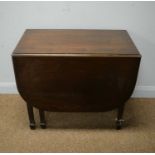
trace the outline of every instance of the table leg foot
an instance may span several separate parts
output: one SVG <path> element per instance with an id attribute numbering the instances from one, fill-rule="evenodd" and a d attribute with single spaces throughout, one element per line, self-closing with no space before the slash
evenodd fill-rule
<path id="1" fill-rule="evenodd" d="M 122 129 L 123 124 L 124 120 L 122 119 L 118 119 L 120 120 L 116 119 L 116 129 L 118 130 Z"/>
<path id="2" fill-rule="evenodd" d="M 29 127 L 30 125 L 30 129 L 34 130 L 36 128 L 35 123 L 30 123 Z"/>
<path id="3" fill-rule="evenodd" d="M 46 123 L 40 123 L 40 127 L 43 129 L 46 129 Z"/>
<path id="4" fill-rule="evenodd" d="M 124 122 L 123 117 L 124 108 L 124 104 L 122 105 L 118 108 L 118 110 L 116 122 L 116 128 L 117 130 L 122 129 L 123 123 Z"/>
<path id="5" fill-rule="evenodd" d="M 44 111 L 39 109 L 40 121 L 40 126 L 42 129 L 46 129 L 46 125 L 45 116 L 45 112 Z"/>

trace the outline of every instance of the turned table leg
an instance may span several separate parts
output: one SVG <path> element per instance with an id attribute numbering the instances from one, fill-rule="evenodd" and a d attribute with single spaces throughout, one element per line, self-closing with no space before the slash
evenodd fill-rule
<path id="1" fill-rule="evenodd" d="M 40 121 L 40 127 L 43 129 L 47 128 L 46 127 L 45 114 L 44 110 L 39 109 Z"/>
<path id="2" fill-rule="evenodd" d="M 123 119 L 124 105 L 125 104 L 121 105 L 118 109 L 117 117 L 116 122 L 116 129 L 119 129 L 117 130 L 121 129 L 124 121 Z"/>
<path id="3" fill-rule="evenodd" d="M 34 115 L 33 110 L 33 106 L 31 106 L 31 105 L 27 103 L 27 107 L 28 115 L 30 123 L 30 125 L 29 125 L 31 129 L 35 129 L 36 126 L 35 125 Z"/>

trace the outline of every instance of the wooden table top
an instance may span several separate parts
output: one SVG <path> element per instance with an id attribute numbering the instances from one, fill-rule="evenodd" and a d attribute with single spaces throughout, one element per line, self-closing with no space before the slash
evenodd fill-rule
<path id="1" fill-rule="evenodd" d="M 140 56 L 140 55 L 137 49 L 131 39 L 126 30 L 94 30 L 66 29 L 29 29 L 24 32 L 24 33 L 13 53 L 13 55 L 53 55 L 58 56 L 62 55 L 64 56 L 68 55 L 79 56 L 123 56 Z"/>

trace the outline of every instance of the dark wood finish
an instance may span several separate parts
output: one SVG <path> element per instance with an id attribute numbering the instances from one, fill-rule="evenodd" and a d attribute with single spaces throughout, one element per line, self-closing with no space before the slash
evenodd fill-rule
<path id="1" fill-rule="evenodd" d="M 116 129 L 121 129 L 122 127 L 123 122 L 124 122 L 123 118 L 124 106 L 126 105 L 123 104 L 118 107 L 118 111 L 116 121 Z"/>
<path id="2" fill-rule="evenodd" d="M 44 110 L 39 109 L 40 121 L 40 127 L 44 129 L 46 128 L 46 126 L 45 115 Z"/>
<path id="3" fill-rule="evenodd" d="M 96 54 L 94 55 L 99 54 L 115 55 L 126 54 L 132 55 L 131 54 L 135 55 L 139 54 L 138 51 L 132 42 L 127 32 L 128 31 L 122 30 L 71 30 L 61 30 L 57 29 L 59 30 L 26 30 L 22 38 L 14 51 L 14 54 L 56 54 L 60 57 L 60 54 L 72 54 L 83 54 Z"/>
<path id="4" fill-rule="evenodd" d="M 53 111 L 103 111 L 110 110 L 117 107 L 128 99 L 133 91 L 136 80 L 139 62 L 139 58 L 135 58 L 118 57 L 114 58 L 108 57 L 90 57 L 64 57 L 66 58 L 58 57 L 28 57 L 14 57 L 14 66 L 16 66 L 15 72 L 17 80 L 17 86 L 20 93 L 23 98 L 31 104 L 36 107 L 40 109 L 48 110 Z"/>
<path id="5" fill-rule="evenodd" d="M 29 125 L 31 129 L 35 129 L 36 126 L 35 125 L 34 115 L 33 110 L 33 106 L 32 105 L 27 103 L 27 108 L 29 120 L 30 124 Z"/>
<path id="6" fill-rule="evenodd" d="M 94 112 L 111 110 L 115 108 L 119 109 L 117 122 L 122 119 L 124 103 L 130 98 L 135 86 L 141 56 L 126 31 L 122 30 L 27 30 L 20 41 L 12 55 L 17 87 L 20 94 L 28 104 L 42 110 L 50 111 L 87 112 L 85 111 Z M 41 122 L 46 123 L 43 114 L 40 110 Z"/>

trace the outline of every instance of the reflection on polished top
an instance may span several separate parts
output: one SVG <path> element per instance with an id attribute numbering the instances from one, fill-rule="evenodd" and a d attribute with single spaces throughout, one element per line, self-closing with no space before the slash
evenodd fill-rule
<path id="1" fill-rule="evenodd" d="M 120 56 L 124 55 L 133 56 L 140 56 L 140 55 L 134 44 L 131 39 L 126 30 L 84 30 L 76 29 L 72 30 L 58 29 L 29 29 L 27 30 L 26 30 L 22 38 L 15 49 L 13 54 L 16 55 L 47 55 L 45 54 L 52 55 L 81 55 L 79 56 L 86 55 L 93 56 L 97 55 L 102 56 Z"/>

